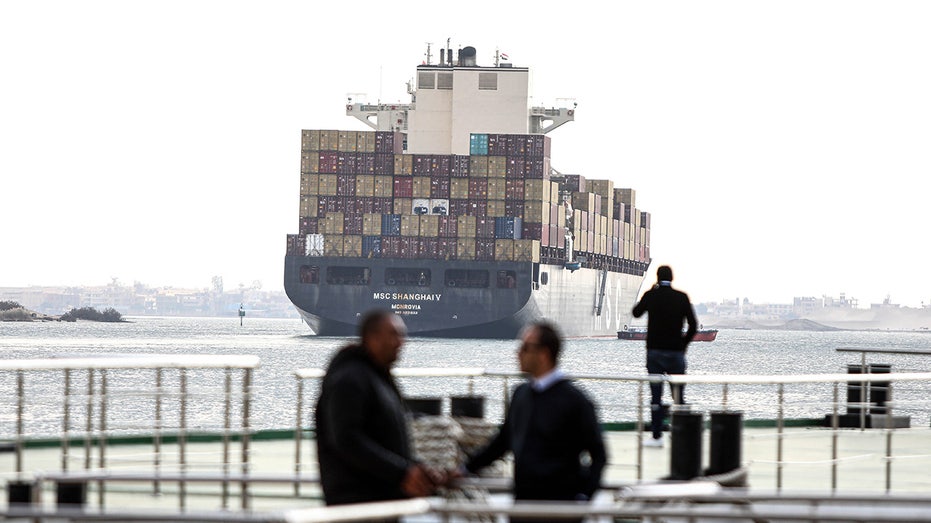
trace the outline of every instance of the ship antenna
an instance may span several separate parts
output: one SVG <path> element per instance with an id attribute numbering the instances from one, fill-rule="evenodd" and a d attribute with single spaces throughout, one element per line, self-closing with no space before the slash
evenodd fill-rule
<path id="1" fill-rule="evenodd" d="M 497 67 L 499 66 L 500 56 L 499 48 L 496 48 L 495 53 L 494 62 L 494 66 Z"/>
<path id="2" fill-rule="evenodd" d="M 432 57 L 431 51 L 431 47 L 432 43 L 427 41 L 426 46 L 427 44 L 426 57 L 426 65 L 431 65 Z"/>

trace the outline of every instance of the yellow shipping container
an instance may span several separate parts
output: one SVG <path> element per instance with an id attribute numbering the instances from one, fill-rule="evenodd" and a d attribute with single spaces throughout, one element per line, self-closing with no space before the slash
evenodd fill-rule
<path id="1" fill-rule="evenodd" d="M 614 200 L 623 203 L 627 206 L 634 207 L 636 206 L 636 197 L 634 189 L 626 188 L 618 188 L 614 190 Z"/>
<path id="2" fill-rule="evenodd" d="M 316 174 L 319 169 L 319 153 L 314 151 L 310 152 L 303 152 L 301 156 L 301 173 Z"/>
<path id="3" fill-rule="evenodd" d="M 423 237 L 439 237 L 439 215 L 421 215 L 420 217 L 419 230 L 419 235 Z"/>
<path id="4" fill-rule="evenodd" d="M 550 202 L 562 204 L 562 199 L 559 192 L 559 184 L 555 182 L 549 182 L 550 186 Z"/>
<path id="5" fill-rule="evenodd" d="M 362 257 L 362 235 L 346 235 L 342 238 L 344 243 L 343 250 L 343 256 L 348 257 Z"/>
<path id="6" fill-rule="evenodd" d="M 588 192 L 572 192 L 572 206 L 574 209 L 594 212 L 595 206 L 595 194 Z"/>
<path id="7" fill-rule="evenodd" d="M 339 131 L 338 136 L 338 151 L 345 152 L 357 152 L 357 145 L 358 131 Z"/>
<path id="8" fill-rule="evenodd" d="M 501 217 L 505 216 L 505 200 L 491 200 L 489 199 L 487 204 L 486 215 L 492 217 Z"/>
<path id="9" fill-rule="evenodd" d="M 614 182 L 610 180 L 587 180 L 587 184 L 586 187 L 589 192 L 600 195 L 604 198 L 609 198 L 613 197 L 614 189 Z"/>
<path id="10" fill-rule="evenodd" d="M 430 198 L 431 192 L 431 181 L 430 177 L 422 176 L 413 176 L 413 192 L 412 194 L 414 198 Z"/>
<path id="11" fill-rule="evenodd" d="M 315 174 L 308 174 L 302 173 L 300 177 L 300 195 L 318 195 L 319 176 Z"/>
<path id="12" fill-rule="evenodd" d="M 367 213 L 363 215 L 363 235 L 381 235 L 382 216 L 381 214 Z"/>
<path id="13" fill-rule="evenodd" d="M 302 130 L 302 151 L 318 151 L 320 142 L 320 130 Z"/>
<path id="14" fill-rule="evenodd" d="M 394 214 L 409 215 L 413 215 L 412 198 L 395 198 L 393 204 Z"/>
<path id="15" fill-rule="evenodd" d="M 338 145 L 339 131 L 333 130 L 320 130 L 320 150 L 325 151 L 338 151 Z"/>
<path id="16" fill-rule="evenodd" d="M 328 256 L 341 257 L 343 254 L 343 236 L 340 234 L 324 234 L 324 256 Z"/>
<path id="17" fill-rule="evenodd" d="M 374 180 L 373 195 L 376 197 L 393 197 L 393 177 L 385 175 L 375 175 Z"/>
<path id="18" fill-rule="evenodd" d="M 514 257 L 514 239 L 497 239 L 495 242 L 495 261 L 513 261 Z"/>
<path id="19" fill-rule="evenodd" d="M 317 217 L 318 199 L 316 196 L 312 196 L 302 195 L 300 199 L 300 216 L 307 217 Z"/>
<path id="20" fill-rule="evenodd" d="M 395 175 L 411 175 L 413 172 L 413 155 L 407 154 L 395 154 Z"/>
<path id="21" fill-rule="evenodd" d="M 476 216 L 457 216 L 457 234 L 459 238 L 475 238 L 476 232 Z M 473 254 L 474 252 L 474 243 L 473 245 Z"/>
<path id="22" fill-rule="evenodd" d="M 457 239 L 457 258 L 461 260 L 471 260 L 475 258 L 476 243 L 474 238 L 465 238 L 461 237 Z"/>
<path id="23" fill-rule="evenodd" d="M 420 215 L 403 214 L 401 217 L 401 236 L 420 236 Z"/>
<path id="24" fill-rule="evenodd" d="M 469 178 L 452 178 L 450 181 L 450 198 L 457 199 L 467 199 L 469 196 Z"/>
<path id="25" fill-rule="evenodd" d="M 357 139 L 357 148 L 358 152 L 375 153 L 375 131 L 359 131 Z"/>
<path id="26" fill-rule="evenodd" d="M 488 156 L 470 156 L 469 173 L 469 177 L 488 177 Z"/>
<path id="27" fill-rule="evenodd" d="M 333 174 L 326 174 L 322 175 L 319 175 L 319 183 L 318 187 L 319 195 L 328 196 L 333 196 L 337 195 L 337 175 Z"/>
<path id="28" fill-rule="evenodd" d="M 522 240 L 514 240 L 514 261 L 530 261 L 539 262 L 540 247 L 541 243 L 539 240 L 520 239 Z"/>
<path id="29" fill-rule="evenodd" d="M 505 178 L 507 169 L 507 157 L 503 156 L 488 156 L 488 172 L 487 174 L 489 178 Z"/>
<path id="30" fill-rule="evenodd" d="M 375 181 L 375 177 L 372 175 L 356 175 L 356 196 L 365 197 L 374 197 L 375 195 L 374 191 Z"/>
<path id="31" fill-rule="evenodd" d="M 489 178 L 487 184 L 487 196 L 489 200 L 504 200 L 506 197 L 506 180 L 502 178 Z"/>
<path id="32" fill-rule="evenodd" d="M 545 204 L 541 201 L 537 200 L 526 200 L 524 204 L 522 220 L 526 222 L 537 223 L 549 223 L 549 204 Z"/>
<path id="33" fill-rule="evenodd" d="M 565 227 L 566 223 L 566 207 L 563 205 L 559 205 L 557 209 L 557 221 L 558 219 L 557 225 L 560 227 Z"/>
<path id="34" fill-rule="evenodd" d="M 528 179 L 524 181 L 524 200 L 545 201 L 543 200 L 549 201 L 549 181 L 536 179 Z M 546 190 L 544 194 L 544 183 L 546 186 Z"/>
<path id="35" fill-rule="evenodd" d="M 337 234 L 342 235 L 344 228 L 344 214 L 341 212 L 331 212 L 326 214 L 324 221 L 324 234 Z"/>

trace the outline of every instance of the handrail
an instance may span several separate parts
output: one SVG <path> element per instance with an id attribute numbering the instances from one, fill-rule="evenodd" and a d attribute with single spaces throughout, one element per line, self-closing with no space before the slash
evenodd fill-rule
<path id="1" fill-rule="evenodd" d="M 255 369 L 259 366 L 259 357 L 250 355 L 192 355 L 153 354 L 144 356 L 136 355 L 78 358 L 27 359 L 15 360 L 0 360 L 0 371 L 33 370 L 88 370 L 111 369 L 202 368 L 217 368 Z"/>

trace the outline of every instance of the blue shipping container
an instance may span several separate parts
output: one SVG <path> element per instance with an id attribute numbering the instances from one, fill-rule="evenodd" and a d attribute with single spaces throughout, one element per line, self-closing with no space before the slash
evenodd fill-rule
<path id="1" fill-rule="evenodd" d="M 362 245 L 363 257 L 368 258 L 381 258 L 381 246 L 382 240 L 381 236 L 363 236 Z"/>
<path id="2" fill-rule="evenodd" d="M 522 239 L 522 220 L 518 217 L 495 217 L 495 239 Z"/>
<path id="3" fill-rule="evenodd" d="M 470 155 L 488 156 L 488 134 L 482 134 L 472 133 L 470 136 Z"/>
<path id="4" fill-rule="evenodd" d="M 401 216 L 397 214 L 382 214 L 382 236 L 400 236 L 401 230 Z"/>

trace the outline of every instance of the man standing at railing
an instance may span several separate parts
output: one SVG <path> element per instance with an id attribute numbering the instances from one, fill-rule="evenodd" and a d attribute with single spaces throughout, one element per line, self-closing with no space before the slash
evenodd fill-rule
<path id="1" fill-rule="evenodd" d="M 658 283 L 644 294 L 640 302 L 635 305 L 632 312 L 635 317 L 640 318 L 644 313 L 648 313 L 648 327 L 646 343 L 647 353 L 647 370 L 649 374 L 686 374 L 686 350 L 695 335 L 697 322 L 693 308 L 686 293 L 674 289 L 670 286 L 673 276 L 670 266 L 662 265 L 657 270 Z M 663 389 L 663 382 L 650 383 L 651 393 L 651 424 L 652 438 L 645 440 L 643 444 L 649 447 L 663 447 L 662 435 L 663 411 L 661 402 Z M 681 405 L 684 401 L 684 385 L 670 385 L 674 403 Z M 683 326 L 687 322 L 687 331 L 683 333 Z"/>
<path id="2" fill-rule="evenodd" d="M 487 446 L 465 464 L 465 471 L 474 473 L 511 451 L 514 457 L 514 497 L 516 501 L 526 500 L 588 501 L 600 486 L 601 475 L 607 459 L 601 431 L 593 403 L 566 376 L 557 366 L 561 345 L 560 336 L 551 324 L 537 323 L 526 328 L 522 335 L 518 356 L 521 370 L 530 375 L 530 381 L 517 387 L 512 397 L 506 417 L 498 433 Z"/>
<path id="3" fill-rule="evenodd" d="M 390 500 L 426 496 L 434 491 L 438 476 L 413 460 L 403 400 L 390 371 L 400 352 L 407 331 L 402 319 L 389 311 L 380 310 L 367 313 L 360 326 L 361 343 L 350 345 L 342 349 L 332 358 L 322 382 L 320 395 L 316 409 L 316 436 L 321 482 L 326 503 L 331 505 Z"/>

